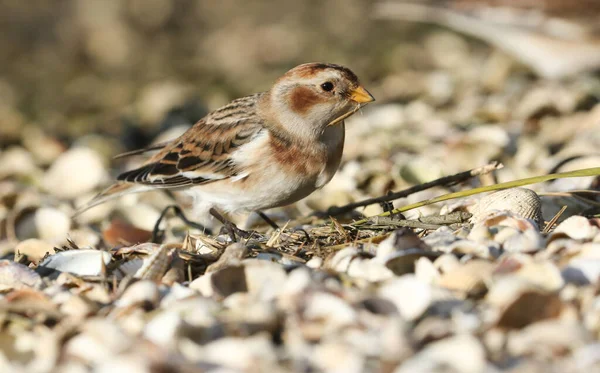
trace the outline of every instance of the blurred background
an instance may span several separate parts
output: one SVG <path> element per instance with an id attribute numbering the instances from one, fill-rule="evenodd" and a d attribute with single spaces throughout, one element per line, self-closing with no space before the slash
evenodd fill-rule
<path id="1" fill-rule="evenodd" d="M 466 38 L 447 32 L 440 9 L 477 10 L 480 15 L 494 10 L 508 20 L 510 6 L 531 11 L 514 18 L 530 27 L 538 27 L 545 11 L 555 11 L 561 15 L 583 14 L 587 17 L 600 6 L 595 0 L 568 1 L 564 0 L 496 0 L 485 2 L 472 0 L 413 2 L 438 6 L 426 16 L 409 8 L 391 11 L 386 2 L 351 0 L 254 2 L 227 0 L 216 3 L 211 1 L 155 0 L 73 0 L 39 1 L 34 6 L 26 2 L 8 0 L 0 2 L 0 61 L 1 141 L 3 145 L 17 140 L 24 125 L 35 124 L 57 135 L 71 138 L 91 131 L 113 135 L 122 134 L 128 126 L 143 127 L 143 133 L 159 126 L 169 110 L 179 108 L 192 120 L 233 98 L 267 89 L 274 79 L 293 66 L 310 61 L 329 61 L 347 65 L 355 70 L 381 101 L 416 99 L 423 93 L 433 94 L 436 106 L 458 98 L 449 92 L 422 92 L 430 80 L 449 78 L 453 86 L 469 83 L 467 79 L 481 79 L 487 89 L 501 87 L 493 67 L 500 63 L 492 48 L 470 35 Z M 554 33 L 573 33 L 569 25 L 556 23 Z M 462 19 L 463 31 L 470 21 Z M 415 22 L 428 17 L 428 23 Z M 438 73 L 432 77 L 425 72 Z"/>
<path id="2" fill-rule="evenodd" d="M 18 140 L 23 125 L 36 124 L 55 134 L 69 138 L 92 132 L 120 135 L 132 127 L 141 127 L 144 133 L 158 127 L 172 108 L 180 108 L 185 119 L 196 120 L 208 109 L 213 109 L 234 98 L 268 89 L 276 78 L 297 64 L 313 61 L 336 62 L 350 66 L 366 81 L 377 81 L 396 68 L 399 61 L 393 57 L 399 36 L 410 41 L 409 27 L 389 22 L 375 22 L 370 16 L 373 5 L 370 1 L 299 1 L 255 2 L 228 0 L 217 3 L 210 1 L 158 0 L 75 0 L 41 1 L 35 5 L 9 0 L 0 3 L 0 53 L 1 137 L 3 145 Z"/>
<path id="3" fill-rule="evenodd" d="M 573 157 L 592 157 L 583 164 L 597 164 L 600 81 L 596 72 L 600 65 L 599 2 L 592 0 L 487 0 L 374 1 L 362 0 L 263 1 L 103 0 L 65 0 L 29 2 L 8 0 L 0 2 L 0 149 L 11 150 L 0 157 L 0 177 L 39 175 L 72 145 L 86 145 L 101 154 L 105 169 L 114 174 L 127 166 L 110 160 L 118 152 L 144 147 L 167 129 L 176 128 L 169 136 L 175 136 L 209 111 L 232 99 L 267 89 L 279 75 L 302 62 L 321 61 L 343 64 L 353 69 L 378 100 L 350 121 L 344 166 L 339 174 L 345 184 L 331 187 L 344 190 L 337 203 L 362 198 L 498 160 L 508 165 L 499 178 L 506 180 L 554 171 Z M 105 177 L 86 189 L 87 193 L 109 180 Z M 28 164 L 16 168 L 9 155 Z M 14 156 L 15 149 L 25 150 L 29 155 Z"/>

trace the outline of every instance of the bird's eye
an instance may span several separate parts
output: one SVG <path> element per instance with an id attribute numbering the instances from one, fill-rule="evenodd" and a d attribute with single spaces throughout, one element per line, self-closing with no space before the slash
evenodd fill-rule
<path id="1" fill-rule="evenodd" d="M 333 90 L 334 86 L 333 83 L 328 81 L 320 85 L 323 90 L 328 92 Z"/>

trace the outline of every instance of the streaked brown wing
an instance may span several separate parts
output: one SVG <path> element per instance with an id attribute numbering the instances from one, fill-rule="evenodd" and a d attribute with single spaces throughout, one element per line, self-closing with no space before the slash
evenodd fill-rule
<path id="1" fill-rule="evenodd" d="M 232 160 L 231 155 L 236 149 L 252 140 L 264 128 L 260 119 L 256 113 L 256 107 L 257 101 L 261 94 L 257 94 L 232 101 L 231 103 L 209 114 L 198 122 L 189 130 L 150 159 L 141 167 L 124 173 L 118 176 L 118 180 L 166 188 L 179 187 L 210 182 L 236 176 L 242 171 Z"/>
<path id="2" fill-rule="evenodd" d="M 139 155 L 153 151 L 159 150 L 162 149 L 171 144 L 171 141 L 165 141 L 167 142 L 163 142 L 151 145 L 145 148 L 135 150 L 122 153 L 118 154 L 112 158 L 114 159 L 118 159 Z"/>

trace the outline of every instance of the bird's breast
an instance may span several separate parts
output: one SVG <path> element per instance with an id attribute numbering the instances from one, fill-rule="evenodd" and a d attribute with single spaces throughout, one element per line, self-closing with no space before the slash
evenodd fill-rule
<path id="1" fill-rule="evenodd" d="M 305 179 L 307 183 L 311 183 L 316 188 L 320 188 L 330 181 L 340 164 L 343 151 L 345 130 L 343 123 L 337 126 L 328 127 L 319 139 L 313 142 L 296 142 L 275 136 L 271 136 L 269 144 L 271 155 L 283 172 L 299 176 Z"/>

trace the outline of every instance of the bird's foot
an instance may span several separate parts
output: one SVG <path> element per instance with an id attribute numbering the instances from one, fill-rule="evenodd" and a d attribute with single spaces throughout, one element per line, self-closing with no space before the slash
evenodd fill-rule
<path id="1" fill-rule="evenodd" d="M 223 224 L 223 228 L 231 238 L 233 242 L 237 242 L 237 236 L 248 239 L 257 232 L 251 231 L 246 231 L 239 228 L 232 222 L 227 219 L 222 215 L 215 209 L 211 208 L 209 212 L 213 217 Z"/>
<path id="2" fill-rule="evenodd" d="M 198 223 L 192 221 L 187 218 L 179 206 L 175 205 L 170 205 L 164 208 L 156 222 L 153 229 L 152 234 L 151 242 L 158 243 L 164 239 L 164 231 L 160 229 L 160 225 L 163 220 L 170 209 L 173 209 L 175 215 L 181 219 L 187 226 L 195 228 L 203 231 L 207 234 L 212 234 L 211 230 Z"/>

